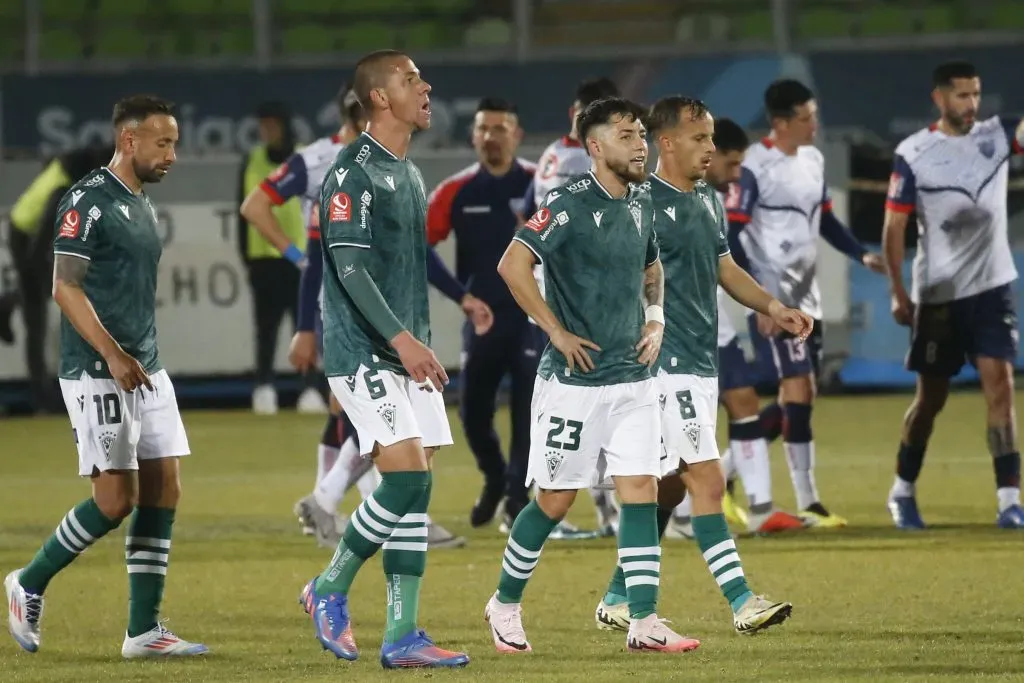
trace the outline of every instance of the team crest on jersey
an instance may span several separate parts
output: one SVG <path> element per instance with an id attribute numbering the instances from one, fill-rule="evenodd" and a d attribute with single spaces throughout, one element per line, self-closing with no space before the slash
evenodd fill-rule
<path id="1" fill-rule="evenodd" d="M 714 204 L 709 196 L 703 193 L 701 196 L 703 202 L 705 206 L 708 210 L 713 219 L 717 220 L 718 216 L 715 210 Z"/>
<path id="2" fill-rule="evenodd" d="M 65 238 L 74 239 L 78 235 L 81 222 L 81 218 L 79 212 L 74 209 L 70 209 L 64 215 L 61 222 L 61 226 L 59 232 L 59 236 Z"/>
<path id="3" fill-rule="evenodd" d="M 387 427 L 393 435 L 395 433 L 396 413 L 395 407 L 389 403 L 384 403 L 378 409 L 378 413 L 381 417 Z"/>
<path id="4" fill-rule="evenodd" d="M 642 210 L 639 204 L 634 202 L 629 204 L 629 212 L 635 224 L 638 231 L 638 234 L 642 232 Z"/>
<path id="5" fill-rule="evenodd" d="M 564 460 L 564 456 L 554 451 L 548 451 L 545 457 L 545 463 L 548 471 L 549 479 L 553 480 Z"/>
<path id="6" fill-rule="evenodd" d="M 112 432 L 102 432 L 98 437 L 99 442 L 104 451 L 105 455 L 109 456 L 110 450 L 116 440 L 116 434 Z"/>
<path id="7" fill-rule="evenodd" d="M 675 207 L 668 207 L 664 209 L 665 214 L 675 223 L 676 217 L 676 212 Z"/>
<path id="8" fill-rule="evenodd" d="M 329 222 L 347 222 L 351 220 L 351 199 L 348 194 L 341 192 L 336 192 L 330 199 Z"/>
<path id="9" fill-rule="evenodd" d="M 995 153 L 995 142 L 991 139 L 984 139 L 979 141 L 978 146 L 979 152 L 987 159 L 991 159 Z"/>
<path id="10" fill-rule="evenodd" d="M 684 432 L 687 437 L 693 446 L 694 452 L 699 454 L 700 450 L 700 444 L 701 430 L 699 425 L 691 422 L 684 427 Z"/>

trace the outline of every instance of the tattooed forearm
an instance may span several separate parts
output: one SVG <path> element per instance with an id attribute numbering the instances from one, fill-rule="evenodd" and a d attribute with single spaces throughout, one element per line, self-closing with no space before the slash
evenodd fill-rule
<path id="1" fill-rule="evenodd" d="M 644 269 L 644 299 L 647 305 L 655 305 L 662 306 L 664 301 L 664 272 L 660 260 Z"/>
<path id="2" fill-rule="evenodd" d="M 1016 444 L 1016 437 L 1014 425 L 1010 424 L 998 426 L 989 426 L 987 432 L 988 445 L 990 453 L 993 457 L 997 457 L 1017 451 Z"/>
<path id="3" fill-rule="evenodd" d="M 79 257 L 61 254 L 56 254 L 55 258 L 53 276 L 53 289 L 55 294 L 58 282 L 75 287 L 81 288 L 84 281 L 90 265 L 90 260 Z"/>

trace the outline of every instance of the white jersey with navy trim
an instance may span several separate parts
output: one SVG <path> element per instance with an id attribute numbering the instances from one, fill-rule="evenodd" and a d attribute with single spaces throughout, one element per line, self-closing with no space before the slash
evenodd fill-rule
<path id="1" fill-rule="evenodd" d="M 567 136 L 563 136 L 549 145 L 544 151 L 539 160 L 534 178 L 534 193 L 535 205 L 539 207 L 542 201 L 550 191 L 564 185 L 568 179 L 588 172 L 591 167 L 591 160 L 581 143 Z"/>
<path id="2" fill-rule="evenodd" d="M 726 204 L 730 221 L 747 224 L 742 234 L 743 243 L 754 277 L 774 296 L 787 306 L 799 309 L 816 319 L 822 319 L 821 297 L 816 273 L 820 227 L 822 212 L 832 208 L 825 183 L 825 168 L 823 154 L 814 146 L 802 146 L 792 155 L 785 154 L 767 138 L 749 147 L 743 162 L 741 180 L 731 187 Z"/>
<path id="3" fill-rule="evenodd" d="M 262 182 L 261 186 L 277 206 L 294 197 L 299 197 L 304 222 L 308 227 L 313 207 L 318 206 L 320 189 L 324 176 L 343 147 L 337 136 L 331 136 L 318 139 L 304 148 L 295 152 L 276 170 Z"/>
<path id="4" fill-rule="evenodd" d="M 718 323 L 718 334 L 717 343 L 719 347 L 723 347 L 727 345 L 737 336 L 737 332 L 731 321 L 726 305 L 726 302 L 730 297 L 720 284 L 717 289 Z M 724 207 L 725 200 L 725 195 L 721 192 L 717 192 L 717 197 Z"/>
<path id="5" fill-rule="evenodd" d="M 962 136 L 948 136 L 933 125 L 908 137 L 897 146 L 886 205 L 887 210 L 902 213 L 917 212 L 918 246 L 914 257 L 911 297 L 914 302 L 930 304 L 962 299 L 1014 281 L 1017 275 L 1009 244 L 1007 204 L 1009 156 L 1020 149 L 1009 124 L 997 116 L 975 123 L 970 132 Z"/>

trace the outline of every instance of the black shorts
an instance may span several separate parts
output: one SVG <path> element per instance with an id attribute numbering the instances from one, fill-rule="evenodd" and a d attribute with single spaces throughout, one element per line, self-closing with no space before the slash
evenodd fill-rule
<path id="1" fill-rule="evenodd" d="M 755 315 L 748 315 L 748 325 L 751 342 L 754 349 L 757 365 L 761 367 L 774 367 L 778 379 L 813 375 L 818 376 L 820 372 L 823 349 L 823 338 L 822 321 L 816 319 L 811 334 L 805 342 L 800 342 L 791 334 L 783 332 L 774 337 L 767 338 L 758 333 Z"/>
<path id="2" fill-rule="evenodd" d="M 906 358 L 906 369 L 922 374 L 950 377 L 956 376 L 967 360 L 973 364 L 978 356 L 987 357 L 1013 362 L 1017 358 L 1018 336 L 1016 309 L 1011 284 L 1006 284 L 971 296 L 940 304 L 926 304 L 918 305 L 911 335 L 911 346 Z"/>

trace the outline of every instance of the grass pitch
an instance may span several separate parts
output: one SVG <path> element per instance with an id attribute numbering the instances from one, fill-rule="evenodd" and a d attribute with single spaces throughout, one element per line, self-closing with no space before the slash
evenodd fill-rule
<path id="1" fill-rule="evenodd" d="M 290 507 L 313 484 L 315 444 L 323 419 L 286 414 L 262 419 L 243 412 L 190 413 L 185 416 L 194 455 L 183 461 L 184 496 L 177 520 L 164 607 L 169 627 L 185 638 L 205 642 L 213 653 L 191 661 L 125 662 L 119 659 L 127 612 L 127 585 L 120 531 L 96 545 L 53 582 L 47 594 L 42 650 L 33 656 L 22 652 L 6 634 L 0 635 L 0 682 L 74 682 L 367 681 L 403 679 L 514 681 L 811 681 L 1024 680 L 1024 613 L 1020 608 L 1024 535 L 996 530 L 992 467 L 984 444 L 983 400 L 974 392 L 953 395 L 939 424 L 919 487 L 922 513 L 932 529 L 915 535 L 893 531 L 884 508 L 906 396 L 825 398 L 815 407 L 819 485 L 825 503 L 852 522 L 846 530 L 743 539 L 739 548 L 753 589 L 795 603 L 793 619 L 759 637 L 739 637 L 732 632 L 730 613 L 693 544 L 666 540 L 659 611 L 679 630 L 702 639 L 702 648 L 686 655 L 627 655 L 623 635 L 595 631 L 592 616 L 615 560 L 614 541 L 550 542 L 525 597 L 525 622 L 535 653 L 512 657 L 495 654 L 481 613 L 496 584 L 504 540 L 494 529 L 470 530 L 466 517 L 481 482 L 452 413 L 457 445 L 438 455 L 431 512 L 437 521 L 470 538 L 467 548 L 430 553 L 420 620 L 442 646 L 465 649 L 473 659 L 467 670 L 451 672 L 383 672 L 376 658 L 384 621 L 384 588 L 378 554 L 358 577 L 351 602 L 362 660 L 349 664 L 322 652 L 296 599 L 304 582 L 320 571 L 331 555 L 300 535 Z M 0 571 L 24 565 L 70 507 L 88 495 L 88 484 L 78 479 L 70 429 L 61 418 L 0 421 Z M 779 444 L 772 448 L 776 495 L 780 505 L 792 507 L 791 489 Z M 584 494 L 571 519 L 591 527 L 593 514 Z"/>

